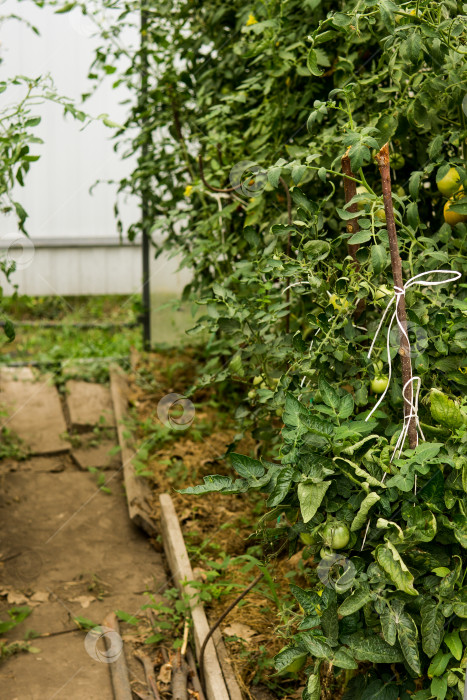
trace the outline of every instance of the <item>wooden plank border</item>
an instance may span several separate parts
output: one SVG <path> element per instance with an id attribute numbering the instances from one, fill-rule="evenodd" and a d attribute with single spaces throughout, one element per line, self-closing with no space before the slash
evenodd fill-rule
<path id="1" fill-rule="evenodd" d="M 115 415 L 119 443 L 123 468 L 124 483 L 127 499 L 130 520 L 137 526 L 144 530 L 148 535 L 153 536 L 159 533 L 153 518 L 150 505 L 152 498 L 151 488 L 146 480 L 142 477 L 137 476 L 133 463 L 133 460 L 137 453 L 131 448 L 126 439 L 124 421 L 128 411 L 128 383 L 125 375 L 118 365 L 111 365 L 110 370 L 110 389 Z"/>
<path id="2" fill-rule="evenodd" d="M 170 494 L 161 494 L 159 498 L 161 509 L 161 521 L 164 549 L 176 585 L 182 593 L 189 597 L 194 633 L 196 652 L 198 657 L 203 642 L 209 631 L 209 626 L 203 605 L 198 602 L 198 591 L 187 583 L 195 580 L 178 519 Z M 204 672 L 206 688 L 206 693 L 208 700 L 231 700 L 223 675 L 212 638 L 207 645 L 204 656 Z"/>

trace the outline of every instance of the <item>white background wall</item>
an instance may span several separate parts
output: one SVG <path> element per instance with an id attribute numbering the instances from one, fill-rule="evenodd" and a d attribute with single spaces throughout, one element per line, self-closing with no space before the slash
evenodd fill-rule
<path id="1" fill-rule="evenodd" d="M 29 214 L 27 228 L 33 243 L 39 239 L 105 239 L 118 237 L 113 210 L 117 186 L 101 184 L 90 195 L 89 188 L 98 180 L 118 180 L 132 170 L 132 160 L 122 160 L 113 150 L 112 131 L 100 122 L 92 123 L 83 131 L 81 123 L 63 115 L 63 108 L 47 102 L 34 111 L 43 118 L 36 133 L 45 142 L 31 150 L 41 156 L 39 161 L 33 163 L 24 188 L 17 187 L 15 195 Z M 87 75 L 99 40 L 92 36 L 94 29 L 91 21 L 75 10 L 67 14 L 57 15 L 49 8 L 39 9 L 32 2 L 7 0 L 0 7 L 2 15 L 17 14 L 39 28 L 40 37 L 19 22 L 11 21 L 3 24 L 0 48 L 2 77 L 11 77 L 18 74 L 34 77 L 51 73 L 58 92 L 79 102 L 82 94 L 91 91 Z M 29 244 L 23 252 L 8 247 L 10 241 L 19 239 L 14 217 L 3 216 L 0 220 L 0 256 L 5 253 L 19 260 L 18 270 L 13 277 L 21 292 L 31 294 L 74 294 L 129 293 L 139 291 L 141 278 L 140 248 L 78 249 L 63 250 L 35 248 Z M 84 105 L 85 111 L 96 116 L 106 112 L 114 122 L 123 123 L 127 109 L 119 103 L 128 97 L 123 88 L 113 90 L 109 79 Z M 188 278 L 186 274 L 176 274 L 177 262 L 163 259 L 151 264 L 151 291 L 179 292 Z M 124 221 L 128 223 L 139 218 L 138 201 L 119 202 Z M 129 44 L 137 42 L 138 33 L 129 31 L 124 39 Z M 0 98 L 4 105 L 12 100 L 8 89 Z M 0 281 L 7 294 L 13 291 Z"/>
<path id="2" fill-rule="evenodd" d="M 112 130 L 97 122 L 80 131 L 82 124 L 68 116 L 64 118 L 62 107 L 46 102 L 35 110 L 42 118 L 42 123 L 37 127 L 37 134 L 45 141 L 35 149 L 42 158 L 32 165 L 25 189 L 19 187 L 17 194 L 30 214 L 28 229 L 32 237 L 107 237 L 116 235 L 113 208 L 116 186 L 100 185 L 91 196 L 88 191 L 96 180 L 119 179 L 131 170 L 131 161 L 122 162 L 113 150 Z M 79 104 L 81 95 L 90 91 L 90 83 L 87 78 L 95 47 L 99 45 L 99 40 L 90 36 L 94 25 L 77 10 L 63 15 L 55 14 L 51 8 L 39 9 L 31 2 L 8 0 L 1 6 L 2 14 L 14 13 L 25 18 L 39 29 L 40 36 L 36 36 L 28 27 L 18 21 L 10 21 L 2 26 L 2 42 L 0 48 L 2 74 L 9 77 L 19 74 L 34 77 L 48 74 L 52 76 L 58 92 L 71 98 Z M 113 91 L 109 80 L 84 104 L 85 110 L 95 116 L 105 112 L 116 122 L 121 123 L 125 117 L 125 108 L 118 103 L 129 96 L 121 89 Z M 125 208 L 125 217 L 129 221 L 138 216 L 137 202 L 129 202 Z M 9 90 L 0 97 L 7 101 Z M 5 233 L 5 222 L 1 222 L 1 230 Z M 14 224 L 12 219 L 8 224 L 10 231 Z"/>

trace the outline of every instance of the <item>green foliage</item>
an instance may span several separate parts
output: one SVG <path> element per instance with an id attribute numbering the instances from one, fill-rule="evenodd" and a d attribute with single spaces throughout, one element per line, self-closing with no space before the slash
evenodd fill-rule
<path id="1" fill-rule="evenodd" d="M 466 179 L 465 48 L 465 5 L 456 1 L 343 0 L 338 9 L 330 0 L 270 1 L 249 8 L 239 1 L 143 5 L 143 50 L 126 50 L 118 40 L 138 3 L 101 3 L 116 19 L 111 43 L 104 38 L 92 69 L 96 81 L 109 74 L 114 84 L 134 86 L 143 69 L 143 83 L 119 138 L 127 153 L 139 153 L 138 167 L 121 184 L 121 192 L 145 193 L 148 219 L 131 227 L 128 235 L 164 233 L 155 251 L 177 251 L 195 274 L 183 295 L 198 302 L 203 312 L 192 334 L 209 331 L 203 384 L 229 379 L 249 395 L 235 413 L 243 432 L 249 429 L 262 446 L 258 459 L 232 454 L 232 466 L 238 477 L 213 475 L 184 493 L 244 493 L 251 490 L 264 494 L 267 512 L 258 525 L 258 533 L 270 542 L 271 550 L 295 552 L 301 532 L 317 540 L 306 549 L 314 556 L 306 587 L 293 593 L 304 610 L 302 622 L 289 634 L 287 651 L 278 656 L 278 666 L 304 649 L 315 662 L 303 699 L 316 700 L 320 693 L 320 665 L 324 659 L 350 672 L 365 663 L 365 674 L 348 683 L 345 700 L 462 698 L 464 673 L 457 657 L 466 639 L 467 588 L 463 586 L 467 557 L 467 432 L 460 399 L 467 385 L 466 291 L 463 282 L 427 288 L 414 284 L 406 294 L 413 367 L 421 382 L 420 418 L 426 439 L 415 451 L 407 448 L 390 460 L 401 427 L 402 401 L 397 335 L 388 339 L 393 368 L 389 392 L 371 420 L 365 420 L 376 401 L 368 388 L 388 359 L 383 334 L 371 362 L 367 353 L 388 300 L 380 287 L 393 283 L 380 175 L 372 157 L 386 142 L 390 143 L 394 208 L 404 277 L 445 268 L 465 273 L 467 228 L 462 221 L 452 227 L 443 221 L 443 199 L 436 185 L 454 166 L 462 181 Z M 343 522 L 351 532 L 347 547 L 320 560 L 325 528 Z M 350 203 L 345 201 L 340 160 L 347 149 L 359 191 Z M 461 213 L 466 202 L 461 191 L 455 206 Z M 360 231 L 347 228 L 357 215 Z M 356 245 L 356 265 L 347 244 Z"/>
<path id="2" fill-rule="evenodd" d="M 28 452 L 20 438 L 5 425 L 0 425 L 0 459 L 10 459 L 23 460 L 28 456 Z M 7 417 L 7 415 L 0 405 L 0 422 Z"/>
<path id="3" fill-rule="evenodd" d="M 57 383 L 73 377 L 102 382 L 108 381 L 108 357 L 126 363 L 132 346 L 137 348 L 141 346 L 141 331 L 136 321 L 135 301 L 132 297 L 113 295 L 86 297 L 39 297 L 33 298 L 14 295 L 3 300 L 4 309 L 16 328 L 16 337 L 12 342 L 2 347 L 1 360 L 6 363 L 36 361 L 47 368 L 53 367 Z M 122 332 L 119 327 L 122 323 L 133 326 Z"/>

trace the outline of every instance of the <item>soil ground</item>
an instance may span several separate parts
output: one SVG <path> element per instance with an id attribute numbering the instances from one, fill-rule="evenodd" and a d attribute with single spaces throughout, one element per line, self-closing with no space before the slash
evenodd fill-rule
<path id="1" fill-rule="evenodd" d="M 118 455 L 109 456 L 108 450 L 116 441 L 113 415 L 109 414 L 110 398 L 108 387 L 74 382 L 61 398 L 50 377 L 37 377 L 29 370 L 11 372 L 4 368 L 0 372 L 0 402 L 7 411 L 0 421 L 5 428 L 14 430 L 22 439 L 30 454 L 26 460 L 4 459 L 0 464 L 0 619 L 6 621 L 11 607 L 28 606 L 33 611 L 22 623 L 2 635 L 4 656 L 14 648 L 7 644 L 24 641 L 28 629 L 40 634 L 51 632 L 53 636 L 31 639 L 32 650 L 11 654 L 0 666 L 2 700 L 104 700 L 113 698 L 108 664 L 95 660 L 85 647 L 86 631 L 78 628 L 72 618 L 84 617 L 100 625 L 109 612 L 119 610 L 140 616 L 142 607 L 148 600 L 148 590 L 158 600 L 167 584 L 162 558 L 145 536 L 129 522 Z M 132 655 L 133 643 L 137 643 L 139 630 L 130 625 L 120 625 L 133 688 L 145 689 L 142 668 Z M 105 485 L 105 492 L 96 484 L 97 473 L 100 485 Z"/>
<path id="2" fill-rule="evenodd" d="M 135 359 L 133 372 L 130 376 L 135 430 L 141 442 L 152 446 L 145 461 L 154 489 L 153 508 L 157 518 L 159 508 L 157 494 L 161 492 L 171 493 L 192 563 L 206 584 L 204 598 L 209 621 L 214 622 L 243 589 L 254 579 L 259 571 L 247 556 L 264 558 L 263 542 L 251 537 L 265 508 L 263 497 L 259 494 L 221 495 L 214 493 L 198 497 L 174 491 L 202 482 L 203 477 L 212 474 L 233 474 L 226 453 L 237 438 L 231 409 L 232 397 L 224 397 L 217 386 L 198 390 L 191 398 L 195 407 L 194 421 L 186 430 L 164 431 L 157 419 L 157 409 L 161 398 L 174 392 L 183 395 L 196 383 L 197 368 L 204 366 L 195 351 L 185 348 L 183 353 L 145 354 Z M 268 584 L 261 583 L 230 613 L 220 626 L 242 690 L 248 700 L 301 699 L 305 677 L 277 677 L 272 658 L 285 645 L 277 632 L 282 623 Z M 289 589 L 290 579 L 300 586 L 300 551 L 289 560 L 286 549 L 277 559 L 270 560 L 270 568 L 278 594 L 284 604 L 292 599 Z M 254 455 L 257 443 L 250 436 L 235 445 L 235 452 Z"/>
<path id="3" fill-rule="evenodd" d="M 120 610 L 135 616 L 130 624 L 119 622 L 133 690 L 147 697 L 142 669 L 133 652 L 143 648 L 160 671 L 158 685 L 161 698 L 171 698 L 170 686 L 162 681 L 164 662 L 183 632 L 184 613 L 170 578 L 165 574 L 158 537 L 151 542 L 129 523 L 119 454 L 108 452 L 117 440 L 108 387 L 69 379 L 60 395 L 50 377 L 33 375 L 30 370 L 0 370 L 0 417 L 3 402 L 7 413 L 0 421 L 22 438 L 30 453 L 26 460 L 4 459 L 0 464 L 0 622 L 7 620 L 12 606 L 29 606 L 33 611 L 22 623 L 0 637 L 0 649 L 5 657 L 11 643 L 24 641 L 27 630 L 54 635 L 31 639 L 32 650 L 13 654 L 0 664 L 1 700 L 112 699 L 108 664 L 97 662 L 85 649 L 86 630 L 78 630 L 72 618 L 84 617 L 99 625 L 110 611 Z M 137 444 L 150 445 L 145 453 L 137 453 L 153 486 L 153 509 L 157 520 L 159 492 L 169 492 L 173 497 L 193 566 L 198 568 L 209 618 L 212 624 L 258 571 L 247 557 L 262 557 L 261 543 L 249 537 L 265 507 L 261 497 L 207 495 L 201 499 L 176 493 L 177 489 L 200 482 L 206 474 L 231 473 L 225 454 L 236 437 L 228 402 L 215 388 L 195 393 L 196 417 L 189 429 L 172 431 L 162 425 L 157 412 L 159 400 L 171 392 L 185 393 L 195 379 L 197 359 L 185 350 L 180 356 L 169 353 L 142 356 L 131 374 L 133 418 L 129 423 Z M 282 621 L 267 585 L 261 582 L 222 623 L 222 631 L 245 698 L 252 700 L 296 700 L 302 696 L 304 677 L 275 677 L 272 658 L 283 645 L 277 630 Z M 290 598 L 288 581 L 300 582 L 300 552 L 290 560 L 285 553 L 270 565 L 280 600 Z M 155 630 L 142 607 L 149 602 L 148 591 L 168 613 L 155 609 L 160 634 L 155 644 L 144 644 Z M 257 444 L 249 437 L 236 446 L 237 451 L 253 455 Z M 178 616 L 170 612 L 170 605 L 179 611 Z"/>

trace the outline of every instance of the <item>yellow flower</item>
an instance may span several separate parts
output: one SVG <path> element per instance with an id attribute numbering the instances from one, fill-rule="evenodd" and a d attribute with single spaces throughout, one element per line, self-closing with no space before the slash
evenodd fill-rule
<path id="1" fill-rule="evenodd" d="M 250 26 L 255 24 L 258 23 L 255 17 L 251 12 L 246 23 L 246 26 Z"/>
<path id="2" fill-rule="evenodd" d="M 189 197 L 190 197 L 191 193 L 193 189 L 193 186 L 191 185 L 187 185 L 184 191 L 184 196 Z"/>

